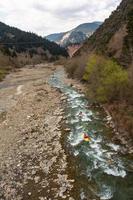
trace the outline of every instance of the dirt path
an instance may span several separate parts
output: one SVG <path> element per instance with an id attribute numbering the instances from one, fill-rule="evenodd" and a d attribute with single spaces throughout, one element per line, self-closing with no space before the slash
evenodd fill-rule
<path id="1" fill-rule="evenodd" d="M 38 65 L 34 68 L 26 67 L 12 74 L 8 75 L 4 81 L 0 85 L 0 200 L 43 200 L 48 199 L 55 200 L 66 199 L 73 200 L 71 193 L 74 180 L 69 180 L 67 172 L 67 165 L 66 156 L 60 142 L 61 135 L 60 124 L 62 119 L 63 111 L 60 98 L 61 94 L 56 90 L 50 87 L 47 82 L 50 75 L 54 72 L 55 68 L 53 65 Z"/>

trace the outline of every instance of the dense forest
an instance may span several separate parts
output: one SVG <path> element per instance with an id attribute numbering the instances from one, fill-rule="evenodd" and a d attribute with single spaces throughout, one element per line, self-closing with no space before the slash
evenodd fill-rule
<path id="1" fill-rule="evenodd" d="M 51 55 L 56 56 L 68 56 L 67 51 L 63 48 L 53 42 L 51 42 L 33 33 L 22 31 L 16 28 L 12 27 L 0 22 L 0 47 L 3 52 L 8 55 L 12 54 L 12 56 L 15 56 L 17 52 L 18 53 L 24 52 L 28 50 L 31 53 L 37 53 L 36 48 L 41 47 L 44 51 L 48 51 Z"/>

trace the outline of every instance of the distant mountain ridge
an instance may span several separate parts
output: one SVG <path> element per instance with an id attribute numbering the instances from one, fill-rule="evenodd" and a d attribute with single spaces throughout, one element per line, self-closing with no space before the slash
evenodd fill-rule
<path id="1" fill-rule="evenodd" d="M 67 47 L 74 44 L 83 44 L 84 41 L 93 34 L 96 30 L 102 23 L 103 22 L 94 22 L 90 23 L 87 23 L 81 24 L 75 28 L 67 32 L 57 33 L 46 36 L 46 40 L 47 39 L 51 41 L 55 42 L 63 47 Z"/>

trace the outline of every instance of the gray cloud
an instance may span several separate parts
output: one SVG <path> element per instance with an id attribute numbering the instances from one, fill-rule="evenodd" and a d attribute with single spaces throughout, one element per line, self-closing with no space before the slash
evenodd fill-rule
<path id="1" fill-rule="evenodd" d="M 0 2 L 0 20 L 10 25 L 15 26 L 24 30 L 38 33 L 40 35 L 46 35 L 50 33 L 57 32 L 65 31 L 73 28 L 81 23 L 95 21 L 102 21 L 110 15 L 113 10 L 117 7 L 121 0 L 95 0 L 91 1 L 87 0 L 35 0 L 25 0 L 21 1 L 15 0 L 5 0 Z"/>
<path id="2" fill-rule="evenodd" d="M 36 3 L 38 2 L 34 3 L 33 2 L 32 8 L 39 11 L 44 12 L 49 12 L 47 11 L 51 12 L 50 11 L 49 9 L 45 7 L 46 6 L 40 3 Z"/>
<path id="3" fill-rule="evenodd" d="M 46 5 L 45 4 L 35 3 L 34 2 L 33 7 L 34 9 L 42 12 L 49 12 L 50 14 L 50 11 L 52 15 L 60 19 L 62 16 L 66 21 L 68 18 L 72 18 L 78 16 L 80 12 L 85 10 L 87 5 L 86 4 L 81 6 L 77 6 L 71 7 L 71 6 L 66 8 L 58 7 L 53 10 L 49 7 L 50 8 L 46 7 Z"/>

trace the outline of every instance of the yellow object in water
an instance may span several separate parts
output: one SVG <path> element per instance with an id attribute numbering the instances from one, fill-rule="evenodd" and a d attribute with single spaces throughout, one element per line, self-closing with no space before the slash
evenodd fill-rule
<path id="1" fill-rule="evenodd" d="M 89 142 L 92 140 L 89 138 L 84 138 L 84 141 Z"/>
<path id="2" fill-rule="evenodd" d="M 86 134 L 84 134 L 83 137 L 84 141 L 89 142 L 91 141 L 91 138 Z"/>

